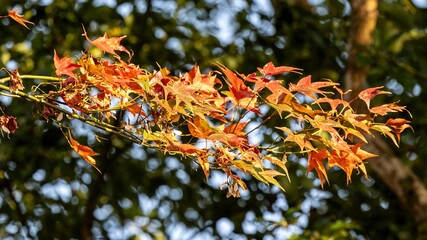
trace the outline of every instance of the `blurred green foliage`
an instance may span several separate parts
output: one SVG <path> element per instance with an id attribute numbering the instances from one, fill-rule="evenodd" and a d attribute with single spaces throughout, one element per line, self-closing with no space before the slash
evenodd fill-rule
<path id="1" fill-rule="evenodd" d="M 313 173 L 306 174 L 306 158 L 290 157 L 288 166 L 292 182 L 283 179 L 285 193 L 246 177 L 250 191 L 245 192 L 240 199 L 229 199 L 217 188 L 226 178 L 217 173 L 206 183 L 202 171 L 195 164 L 140 147 L 108 135 L 108 144 L 98 144 L 91 133 L 95 130 L 78 122 L 73 122 L 82 143 L 88 141 L 101 156 L 96 159 L 106 175 L 101 176 L 70 150 L 60 131 L 51 123 L 47 123 L 36 114 L 37 108 L 25 100 L 0 97 L 5 113 L 17 117 L 20 127 L 13 136 L 0 138 L 0 239 L 38 238 L 43 239 L 147 239 L 281 239 L 285 238 L 304 239 L 415 239 L 416 226 L 410 213 L 404 209 L 390 190 L 374 174 L 367 180 L 356 174 L 348 187 L 342 172 L 331 169 L 329 178 L 332 184 L 321 190 L 319 182 Z M 0 2 L 0 15 L 6 15 L 10 9 L 22 9 L 21 14 L 36 24 L 29 31 L 6 18 L 0 20 L 0 67 L 13 68 L 19 67 L 21 74 L 54 75 L 52 56 L 54 49 L 61 55 L 77 56 L 90 46 L 82 36 L 82 23 L 93 38 L 106 33 L 110 36 L 128 35 L 121 44 L 134 51 L 133 62 L 147 69 L 157 68 L 157 63 L 178 73 L 189 70 L 195 62 L 206 70 L 214 68 L 214 63 L 218 61 L 233 69 L 248 74 L 272 60 L 276 65 L 287 65 L 302 68 L 315 79 L 328 78 L 342 83 L 347 55 L 348 30 L 350 9 L 347 1 L 332 0 L 303 2 L 287 0 L 253 1 L 203 0 L 199 1 L 165 0 L 93 0 L 17 0 Z M 385 85 L 393 94 L 386 101 L 398 101 L 412 112 L 414 133 L 406 132 L 402 137 L 402 147 L 395 152 L 427 185 L 426 162 L 422 160 L 427 156 L 426 98 L 427 70 L 427 10 L 414 6 L 408 1 L 380 1 L 380 16 L 375 35 L 374 46 L 360 56 L 361 64 L 372 64 L 368 81 L 372 86 Z M 262 127 L 263 134 L 256 140 L 267 144 L 274 140 L 273 125 Z M 289 81 L 294 81 L 295 76 L 286 76 Z"/>

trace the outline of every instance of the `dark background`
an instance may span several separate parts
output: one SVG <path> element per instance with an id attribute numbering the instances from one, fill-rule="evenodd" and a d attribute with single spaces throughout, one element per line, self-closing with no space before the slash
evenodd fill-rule
<path id="1" fill-rule="evenodd" d="M 419 226 L 412 213 L 383 182 L 374 171 L 368 169 L 369 180 L 355 174 L 347 187 L 344 172 L 333 169 L 329 171 L 330 184 L 321 189 L 314 174 L 306 174 L 306 158 L 291 158 L 287 166 L 291 175 L 291 182 L 283 181 L 286 193 L 247 177 L 247 181 L 250 191 L 244 192 L 240 199 L 225 198 L 226 191 L 218 190 L 218 185 L 226 179 L 218 172 L 206 183 L 203 173 L 188 161 L 178 159 L 135 145 L 112 136 L 104 136 L 110 140 L 98 145 L 91 134 L 82 134 L 92 130 L 78 122 L 73 123 L 79 130 L 81 143 L 88 141 L 100 155 L 98 163 L 105 173 L 103 177 L 71 151 L 60 130 L 37 115 L 33 104 L 25 100 L 0 97 L 5 113 L 17 117 L 20 126 L 14 135 L 0 137 L 0 239 L 83 239 L 283 239 L 292 236 L 297 239 L 416 239 Z M 10 9 L 20 9 L 25 18 L 35 23 L 29 31 L 9 19 L 0 19 L 0 67 L 19 68 L 21 74 L 34 74 L 55 76 L 52 57 L 54 49 L 61 56 L 79 56 L 81 51 L 89 48 L 87 41 L 81 36 L 83 23 L 92 39 L 106 32 L 110 36 L 128 35 L 122 42 L 125 47 L 134 51 L 133 63 L 151 70 L 159 64 L 177 73 L 189 70 L 195 62 L 205 71 L 215 68 L 214 62 L 218 61 L 247 75 L 271 60 L 277 65 L 295 66 L 304 69 L 304 74 L 312 74 L 314 79 L 328 78 L 343 83 L 347 63 L 351 6 L 347 1 L 332 0 L 318 1 L 269 0 L 263 1 L 239 0 L 163 1 L 157 0 L 113 1 L 74 1 L 68 0 L 34 1 L 0 1 L 0 15 L 6 15 Z M 394 153 L 408 170 L 419 177 L 425 189 L 427 183 L 426 162 L 427 151 L 426 140 L 427 98 L 424 89 L 427 82 L 427 10 L 406 1 L 380 1 L 378 22 L 373 35 L 374 42 L 358 59 L 360 65 L 370 65 L 366 87 L 383 85 L 392 93 L 384 101 L 398 101 L 412 112 L 414 132 L 406 131 L 402 137 L 401 147 L 397 149 L 388 141 Z M 259 137 L 265 142 L 272 141 L 270 133 Z"/>

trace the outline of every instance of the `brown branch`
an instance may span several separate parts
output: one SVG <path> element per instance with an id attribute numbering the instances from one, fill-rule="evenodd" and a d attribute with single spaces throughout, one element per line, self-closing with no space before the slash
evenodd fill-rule
<path id="1" fill-rule="evenodd" d="M 366 146 L 366 150 L 379 155 L 379 157 L 374 160 L 370 160 L 369 164 L 373 169 L 396 195 L 401 203 L 405 206 L 412 212 L 416 222 L 420 224 L 427 221 L 427 191 L 425 186 L 421 180 L 416 176 L 414 172 L 403 164 L 401 159 L 395 155 L 390 147 L 380 136 L 376 136 L 376 138 L 371 138 L 367 140 L 371 143 Z M 421 233 L 418 235 L 427 237 L 427 231 L 422 235 Z"/>
<path id="2" fill-rule="evenodd" d="M 370 46 L 373 40 L 372 37 L 372 33 L 376 25 L 378 13 L 378 5 L 377 0 L 354 0 L 350 1 L 352 10 L 350 18 L 349 42 L 348 49 L 349 57 L 348 57 L 345 75 L 345 89 L 352 89 L 352 93 L 351 100 L 355 97 L 354 95 L 366 88 L 366 80 L 369 69 L 369 65 L 361 65 L 357 61 L 357 57 Z"/>
<path id="3" fill-rule="evenodd" d="M 385 141 L 380 135 L 375 138 L 368 139 L 369 144 L 366 146 L 366 150 L 378 154 L 378 158 L 374 159 L 369 162 L 373 170 L 382 180 L 396 195 L 403 206 L 407 208 L 412 214 L 418 226 L 418 239 L 427 239 L 427 188 L 411 169 L 406 166 L 399 157 L 396 156 Z M 357 57 L 366 50 L 373 42 L 372 33 L 376 25 L 378 13 L 378 0 L 355 0 L 350 1 L 352 9 L 349 38 L 349 55 L 345 77 L 345 88 L 353 90 L 352 97 L 366 87 L 366 80 L 370 65 L 360 65 L 357 61 Z M 353 107 L 358 111 L 368 110 L 361 105 Z"/>

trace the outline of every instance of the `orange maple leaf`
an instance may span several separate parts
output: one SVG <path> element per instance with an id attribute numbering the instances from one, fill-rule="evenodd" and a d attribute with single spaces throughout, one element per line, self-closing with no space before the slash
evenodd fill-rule
<path id="1" fill-rule="evenodd" d="M 196 116 L 192 119 L 193 120 L 188 122 L 188 128 L 192 136 L 199 138 L 207 138 L 211 135 L 215 133 L 217 131 L 212 127 L 211 127 L 208 121 L 204 118 L 197 116 Z"/>
<path id="2" fill-rule="evenodd" d="M 69 132 L 69 136 L 68 136 L 63 132 L 65 137 L 67 140 L 70 146 L 88 163 L 95 168 L 98 172 L 102 174 L 102 173 L 98 167 L 96 166 L 96 162 L 93 156 L 96 156 L 100 154 L 92 150 L 89 146 L 83 145 L 79 143 L 75 140 L 72 137 L 70 131 Z"/>
<path id="3" fill-rule="evenodd" d="M 249 122 L 250 121 L 245 121 L 247 122 L 243 122 L 233 123 L 224 128 L 223 132 L 226 133 L 231 133 L 236 135 L 240 137 L 245 136 L 246 134 L 243 130 Z"/>
<path id="4" fill-rule="evenodd" d="M 16 93 L 20 90 L 23 90 L 24 88 L 22 79 L 19 73 L 18 69 L 16 69 L 12 71 L 5 69 L 5 70 L 9 75 L 10 76 L 9 89 L 10 92 Z"/>
<path id="5" fill-rule="evenodd" d="M 378 156 L 378 155 L 370 153 L 360 148 L 364 142 L 360 142 L 354 145 L 348 145 L 345 143 L 343 144 L 348 146 L 346 147 L 338 148 L 332 149 L 332 150 L 329 156 L 329 160 L 328 167 L 338 166 L 346 173 L 347 177 L 347 183 L 351 182 L 351 177 L 353 170 L 360 170 L 364 175 L 367 179 L 367 174 L 364 162 L 366 159 Z M 350 149 L 345 149 L 348 147 Z"/>
<path id="6" fill-rule="evenodd" d="M 59 77 L 63 76 L 61 75 L 66 75 L 71 77 L 75 79 L 77 78 L 74 72 L 72 71 L 74 70 L 81 67 L 81 65 L 75 64 L 71 62 L 72 59 L 68 57 L 61 58 L 60 59 L 56 53 L 56 50 L 54 50 L 54 65 L 56 69 L 55 74 Z"/>
<path id="7" fill-rule="evenodd" d="M 299 80 L 296 85 L 291 83 L 289 87 L 289 88 L 291 92 L 296 91 L 305 95 L 313 99 L 313 100 L 317 100 L 317 98 L 316 94 L 320 94 L 325 95 L 323 94 L 329 93 L 319 89 L 321 88 L 330 87 L 338 85 L 338 83 L 335 83 L 329 80 L 328 81 L 324 81 L 312 82 L 311 79 L 311 75 L 309 75 Z"/>
<path id="8" fill-rule="evenodd" d="M 411 122 L 407 120 L 402 118 L 397 118 L 393 119 L 388 119 L 386 123 L 386 125 L 387 125 L 394 129 L 396 135 L 399 143 L 400 139 L 400 136 L 403 131 L 408 128 L 412 129 L 414 132 L 413 128 L 407 123 L 409 123 Z"/>
<path id="9" fill-rule="evenodd" d="M 126 52 L 130 58 L 132 55 L 124 46 L 120 45 L 121 40 L 127 36 L 115 37 L 111 37 L 109 38 L 105 32 L 104 36 L 96 39 L 92 41 L 88 37 L 85 29 L 83 25 L 83 29 L 84 33 L 83 32 L 82 36 L 85 36 L 88 41 L 95 46 L 101 50 L 105 52 L 109 53 L 113 55 L 118 59 L 120 59 L 120 58 L 115 51 L 119 51 Z"/>
<path id="10" fill-rule="evenodd" d="M 238 106 L 258 114 L 262 114 L 261 113 L 256 105 L 257 103 L 257 97 L 253 90 L 244 84 L 243 80 L 234 73 L 231 70 L 220 64 L 217 64 L 226 77 L 228 87 L 229 87 L 231 94 L 226 94 L 232 102 L 233 102 Z"/>
<path id="11" fill-rule="evenodd" d="M 18 14 L 18 10 L 12 10 L 8 12 L 8 16 L 11 18 L 15 21 L 22 25 L 26 28 L 29 29 L 29 28 L 26 24 L 26 23 L 34 25 L 34 23 L 23 18 L 23 16 Z"/>
<path id="12" fill-rule="evenodd" d="M 376 96 L 380 94 L 391 94 L 390 92 L 381 90 L 378 90 L 382 88 L 383 87 L 376 87 L 372 88 L 369 88 L 362 91 L 358 94 L 358 97 L 366 103 L 368 108 L 370 108 L 370 101 Z"/>
<path id="13" fill-rule="evenodd" d="M 321 98 L 316 101 L 319 103 L 328 103 L 330 106 L 332 111 L 335 111 L 339 105 L 341 105 L 345 108 L 349 106 L 349 103 L 347 101 L 340 99 L 322 98 Z"/>
<path id="14" fill-rule="evenodd" d="M 166 147 L 166 150 L 169 151 L 175 151 L 179 152 L 184 155 L 192 155 L 196 154 L 200 152 L 200 149 L 197 147 L 191 144 L 184 144 L 176 142 L 174 142 L 172 143 Z"/>
<path id="15" fill-rule="evenodd" d="M 312 171 L 310 170 L 315 169 L 319 177 L 321 184 L 321 185 L 323 189 L 324 178 L 329 184 L 329 182 L 325 167 L 322 161 L 328 157 L 328 150 L 324 148 L 323 148 L 316 151 L 312 151 L 308 153 L 308 159 L 307 172 Z"/>
<path id="16" fill-rule="evenodd" d="M 16 121 L 16 118 L 11 116 L 3 115 L 1 116 L 0 117 L 0 131 L 3 131 L 7 133 L 9 137 L 10 132 L 11 133 L 14 133 L 15 131 L 18 127 L 18 125 Z"/>
<path id="17" fill-rule="evenodd" d="M 209 163 L 207 154 L 204 151 L 202 154 L 198 154 L 197 157 L 200 165 L 203 171 L 206 178 L 206 180 L 208 180 L 210 173 L 210 163 Z"/>
<path id="18" fill-rule="evenodd" d="M 222 82 L 214 76 L 211 76 L 211 72 L 207 75 L 203 74 L 201 74 L 199 67 L 195 64 L 192 69 L 188 72 L 184 74 L 183 79 L 191 83 L 192 86 L 196 88 L 199 92 L 207 94 L 217 94 L 218 90 L 214 87 L 217 83 L 218 84 L 222 85 Z"/>
<path id="19" fill-rule="evenodd" d="M 406 110 L 405 106 L 398 106 L 398 105 L 394 103 L 389 103 L 391 104 L 384 104 L 380 106 L 370 108 L 369 111 L 372 113 L 384 116 L 391 112 L 401 112 Z M 409 111 L 408 112 L 410 115 Z"/>
<path id="20" fill-rule="evenodd" d="M 258 68 L 259 71 L 263 74 L 267 76 L 271 76 L 280 74 L 288 72 L 290 72 L 301 73 L 299 72 L 303 70 L 302 69 L 293 67 L 283 66 L 275 67 L 273 63 L 272 62 L 268 62 L 270 63 L 265 64 L 263 68 Z"/>

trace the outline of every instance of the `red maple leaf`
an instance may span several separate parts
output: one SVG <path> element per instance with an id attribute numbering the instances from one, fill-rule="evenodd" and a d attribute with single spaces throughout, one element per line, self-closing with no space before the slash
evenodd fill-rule
<path id="1" fill-rule="evenodd" d="M 102 173 L 96 165 L 96 162 L 93 157 L 100 154 L 92 150 L 89 146 L 83 145 L 79 143 L 75 140 L 72 137 L 70 131 L 68 137 L 64 132 L 64 135 L 66 138 L 69 144 L 84 160 L 95 168 L 98 172 Z"/>
<path id="2" fill-rule="evenodd" d="M 16 69 L 12 71 L 10 71 L 6 69 L 6 71 L 9 75 L 10 76 L 9 91 L 15 93 L 16 93 L 20 90 L 23 90 L 24 88 L 22 79 L 18 71 L 18 69 Z"/>
<path id="3" fill-rule="evenodd" d="M 339 105 L 342 105 L 344 107 L 348 107 L 349 105 L 350 104 L 346 101 L 341 99 L 322 98 L 321 98 L 316 101 L 319 103 L 323 103 L 321 102 L 328 103 L 330 106 L 332 111 L 335 111 Z"/>
<path id="4" fill-rule="evenodd" d="M 0 117 L 0 130 L 6 132 L 8 135 L 8 137 L 10 133 L 14 133 L 15 131 L 18 127 L 18 125 L 16 121 L 16 118 L 11 116 L 3 115 L 1 116 Z"/>
<path id="5" fill-rule="evenodd" d="M 369 111 L 372 113 L 384 116 L 391 112 L 401 112 L 406 110 L 405 106 L 398 106 L 398 105 L 394 103 L 389 103 L 391 104 L 386 104 L 379 106 L 370 108 Z M 409 111 L 408 113 L 410 114 Z"/>
<path id="6" fill-rule="evenodd" d="M 324 81 L 312 82 L 311 79 L 311 75 L 309 75 L 299 80 L 296 85 L 291 83 L 289 88 L 291 92 L 296 91 L 305 95 L 315 100 L 317 100 L 317 98 L 316 94 L 323 94 L 329 93 L 319 89 L 322 88 L 329 87 L 338 85 L 338 83 L 335 83 L 329 80 L 328 81 Z"/>
<path id="7" fill-rule="evenodd" d="M 24 19 L 22 15 L 17 14 L 18 10 L 12 10 L 8 12 L 8 16 L 14 20 L 15 21 L 22 25 L 26 28 L 29 29 L 29 28 L 26 24 L 26 23 L 34 25 L 34 23 L 29 21 L 25 19 Z"/>
<path id="8" fill-rule="evenodd" d="M 219 65 L 220 68 L 225 75 L 226 75 L 230 88 L 235 89 L 233 90 L 235 91 L 231 90 L 236 93 L 236 100 L 253 95 L 253 93 L 244 83 L 238 76 L 229 69 L 222 65 Z"/>
<path id="9" fill-rule="evenodd" d="M 206 119 L 198 116 L 196 116 L 191 120 L 193 121 L 189 121 L 188 127 L 190 132 L 192 136 L 199 138 L 208 138 L 208 137 L 216 132 L 214 128 L 210 126 L 210 125 Z"/>
<path id="10" fill-rule="evenodd" d="M 325 167 L 322 161 L 328 157 L 328 150 L 324 148 L 323 148 L 316 151 L 312 151 L 308 153 L 308 159 L 307 172 L 312 171 L 310 170 L 315 169 L 319 177 L 321 184 L 322 188 L 323 186 L 324 180 L 325 178 L 328 183 L 328 178 Z"/>
<path id="11" fill-rule="evenodd" d="M 55 74 L 59 77 L 63 76 L 61 75 L 66 75 L 71 77 L 75 79 L 77 78 L 74 72 L 72 71 L 74 70 L 81 67 L 80 65 L 72 63 L 71 61 L 72 59 L 68 57 L 61 58 L 60 59 L 56 53 L 55 49 L 54 52 L 54 65 L 56 69 Z"/>
<path id="12" fill-rule="evenodd" d="M 380 94 L 391 94 L 390 92 L 381 90 L 378 90 L 382 88 L 383 87 L 375 87 L 373 88 L 369 88 L 364 90 L 359 93 L 358 97 L 364 101 L 367 105 L 368 108 L 370 108 L 370 101 L 376 96 Z"/>
<path id="13" fill-rule="evenodd" d="M 288 72 L 294 72 L 299 73 L 302 69 L 293 67 L 283 66 L 275 67 L 273 63 L 272 62 L 268 62 L 270 63 L 265 64 L 263 68 L 258 68 L 259 71 L 263 74 L 267 76 L 269 75 L 270 76 L 276 75 Z"/>
<path id="14" fill-rule="evenodd" d="M 243 130 L 249 122 L 248 121 L 246 122 L 233 123 L 224 128 L 223 132 L 226 133 L 231 133 L 236 135 L 240 137 L 243 136 L 247 135 L 246 134 Z"/>
<path id="15" fill-rule="evenodd" d="M 398 141 L 400 141 L 400 136 L 403 131 L 408 128 L 413 129 L 408 123 L 410 123 L 411 122 L 407 120 L 402 118 L 396 118 L 394 119 L 388 119 L 386 123 L 386 125 L 387 125 L 394 129 L 395 133 L 397 137 Z"/>
<path id="16" fill-rule="evenodd" d="M 85 36 L 88 41 L 95 46 L 101 50 L 105 52 L 109 53 L 113 55 L 118 59 L 120 59 L 120 58 L 116 53 L 115 51 L 119 51 L 126 52 L 130 58 L 132 54 L 127 50 L 124 46 L 120 45 L 121 40 L 127 36 L 115 37 L 111 37 L 109 38 L 105 32 L 104 36 L 96 39 L 92 41 L 88 37 L 85 29 L 83 25 L 83 29 L 84 33 L 83 32 L 82 36 Z"/>

